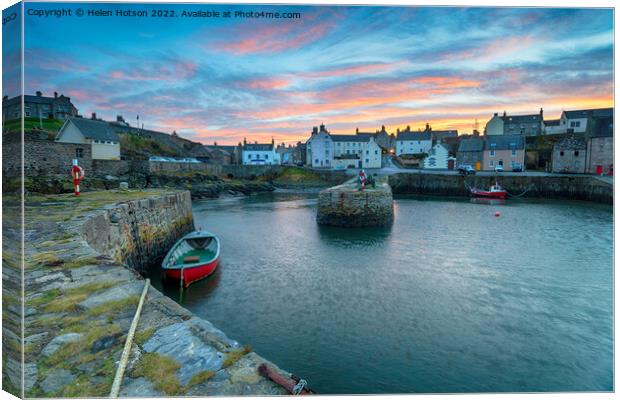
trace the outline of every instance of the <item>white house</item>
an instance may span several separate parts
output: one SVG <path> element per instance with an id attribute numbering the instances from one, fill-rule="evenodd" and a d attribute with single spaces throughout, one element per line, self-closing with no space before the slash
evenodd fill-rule
<path id="1" fill-rule="evenodd" d="M 563 111 L 560 120 L 559 129 L 561 132 L 582 133 L 586 133 L 587 127 L 588 117 L 613 117 L 613 108 L 605 108 L 603 109 L 573 110 L 574 111 Z"/>
<path id="2" fill-rule="evenodd" d="M 306 143 L 306 164 L 315 168 L 333 168 L 333 163 L 334 151 L 333 140 L 323 124 L 321 124 L 320 129 L 314 127 L 310 137 Z"/>
<path id="3" fill-rule="evenodd" d="M 111 160 L 120 160 L 120 140 L 117 134 L 107 122 L 93 119 L 76 118 L 67 119 L 59 131 L 56 137 L 56 141 L 66 143 L 90 144 L 92 151 L 92 159 Z"/>
<path id="4" fill-rule="evenodd" d="M 355 134 L 357 135 L 330 135 L 332 139 L 334 148 L 334 167 L 355 168 L 381 168 L 382 152 L 380 147 L 372 135 Z"/>
<path id="5" fill-rule="evenodd" d="M 424 169 L 448 169 L 449 149 L 442 144 L 437 142 L 431 149 L 428 153 L 428 156 L 424 160 Z"/>
<path id="6" fill-rule="evenodd" d="M 398 132 L 396 140 L 396 156 L 419 154 L 424 153 L 428 153 L 432 147 L 432 135 L 430 131 L 420 132 L 402 131 L 404 132 Z"/>
<path id="7" fill-rule="evenodd" d="M 276 165 L 280 164 L 279 158 L 273 139 L 271 143 L 263 144 L 256 143 L 252 144 L 247 143 L 245 139 L 242 149 L 242 155 L 243 165 Z"/>

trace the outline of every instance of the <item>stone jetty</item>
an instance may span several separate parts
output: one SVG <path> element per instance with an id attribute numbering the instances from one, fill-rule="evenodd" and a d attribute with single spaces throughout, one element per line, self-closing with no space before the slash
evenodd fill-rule
<path id="1" fill-rule="evenodd" d="M 25 208 L 25 251 L 24 286 L 25 304 L 21 304 L 21 286 L 19 216 L 20 199 L 2 198 L 5 209 L 3 252 L 3 306 L 3 389 L 21 397 L 108 397 L 113 380 L 145 280 L 136 272 L 145 268 L 150 258 L 161 254 L 179 235 L 193 228 L 190 195 L 187 191 L 166 192 L 161 190 L 135 191 L 120 190 L 84 193 L 80 198 L 69 195 L 34 196 L 28 195 Z M 285 389 L 258 374 L 258 366 L 263 362 L 283 374 L 287 374 L 208 322 L 196 316 L 151 286 L 143 307 L 120 392 L 121 397 L 143 397 L 183 395 L 206 396 L 243 395 L 286 395 Z"/>
<path id="2" fill-rule="evenodd" d="M 362 227 L 385 226 L 391 224 L 394 218 L 392 190 L 387 182 L 386 178 L 378 178 L 375 187 L 368 186 L 362 191 L 356 179 L 349 180 L 343 184 L 319 192 L 317 215 L 317 222 L 321 225 L 344 227 Z"/>

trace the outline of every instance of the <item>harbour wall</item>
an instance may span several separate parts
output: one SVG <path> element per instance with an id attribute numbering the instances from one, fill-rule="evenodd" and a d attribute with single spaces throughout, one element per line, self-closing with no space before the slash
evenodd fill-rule
<path id="1" fill-rule="evenodd" d="M 393 198 L 391 189 L 386 181 L 378 182 L 375 188 L 368 187 L 364 191 L 360 190 L 354 179 L 343 184 L 324 190 L 319 193 L 317 209 L 317 223 L 321 225 L 344 227 L 356 227 L 385 226 L 391 224 L 394 218 L 393 207 Z"/>
<path id="2" fill-rule="evenodd" d="M 107 397 L 145 281 L 136 273 L 149 267 L 153 259 L 164 254 L 181 235 L 193 228 L 190 192 L 149 190 L 145 191 L 105 191 L 85 193 L 78 200 L 64 195 L 31 198 L 25 218 L 25 229 L 28 234 L 25 250 L 24 284 L 26 289 L 23 338 L 17 326 L 5 323 L 18 315 L 3 313 L 3 331 L 15 338 L 13 347 L 3 340 L 3 389 L 28 398 L 57 397 Z M 287 373 L 222 332 L 208 321 L 196 316 L 150 285 L 142 310 L 120 392 L 120 397 L 267 395 L 286 394 L 284 388 L 259 375 L 258 366 L 264 363 L 285 377 Z M 20 363 L 21 348 L 25 357 Z M 15 279 L 22 275 L 16 270 Z"/>
<path id="3" fill-rule="evenodd" d="M 194 226 L 192 214 L 191 197 L 189 191 L 184 191 L 160 196 L 130 201 L 111 208 L 107 208 L 101 213 L 95 215 L 85 221 L 81 228 L 81 234 L 89 245 L 97 251 L 110 257 L 119 264 L 123 264 L 136 271 L 144 273 L 152 261 L 164 255 L 182 235 L 193 230 Z"/>
<path id="4" fill-rule="evenodd" d="M 520 195 L 527 198 L 540 198 L 583 200 L 609 204 L 613 204 L 613 184 L 604 181 L 596 177 L 590 176 L 547 176 L 505 175 L 498 178 L 500 185 L 512 195 Z M 496 181 L 494 176 L 460 176 L 460 175 L 400 173 L 389 176 L 389 183 L 394 194 L 414 194 L 464 196 L 469 196 L 468 187 L 487 188 Z"/>

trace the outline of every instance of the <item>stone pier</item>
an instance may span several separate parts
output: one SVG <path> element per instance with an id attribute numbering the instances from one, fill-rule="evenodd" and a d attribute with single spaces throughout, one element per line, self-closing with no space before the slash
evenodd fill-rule
<path id="1" fill-rule="evenodd" d="M 110 389 L 145 281 L 137 272 L 144 270 L 149 260 L 162 255 L 179 236 L 193 227 L 189 192 L 155 190 L 141 191 L 124 191 L 85 192 L 79 197 L 68 195 L 27 195 L 25 209 L 25 233 L 24 304 L 20 295 L 22 274 L 19 257 L 20 230 L 10 227 L 19 227 L 19 198 L 3 198 L 7 218 L 3 220 L 3 259 L 8 260 L 3 267 L 3 389 L 22 398 L 41 398 L 108 397 Z M 280 395 L 287 393 L 282 387 L 259 375 L 258 366 L 264 362 L 283 375 L 288 374 L 231 338 L 208 321 L 196 316 L 151 286 L 148 290 L 120 392 L 120 397 Z"/>
<path id="2" fill-rule="evenodd" d="M 368 187 L 362 191 L 355 178 L 343 184 L 321 191 L 318 199 L 317 222 L 321 225 L 344 227 L 360 227 L 383 226 L 391 224 L 394 219 L 392 190 L 385 178 L 377 178 L 376 188 Z"/>

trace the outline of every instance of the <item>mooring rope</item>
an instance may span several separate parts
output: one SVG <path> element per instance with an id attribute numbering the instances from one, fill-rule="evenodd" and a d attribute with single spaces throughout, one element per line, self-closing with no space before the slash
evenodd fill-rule
<path id="1" fill-rule="evenodd" d="M 531 184 L 526 190 L 521 193 L 517 195 L 512 194 L 506 190 L 507 194 L 512 197 L 520 197 L 524 195 L 532 189 L 535 185 L 533 184 Z"/>
<path id="2" fill-rule="evenodd" d="M 139 303 L 130 328 L 116 373 L 112 386 L 110 394 L 110 397 L 114 398 L 118 397 L 124 373 L 128 360 L 134 336 L 138 324 L 143 304 L 150 284 L 150 280 L 147 277 Z"/>

